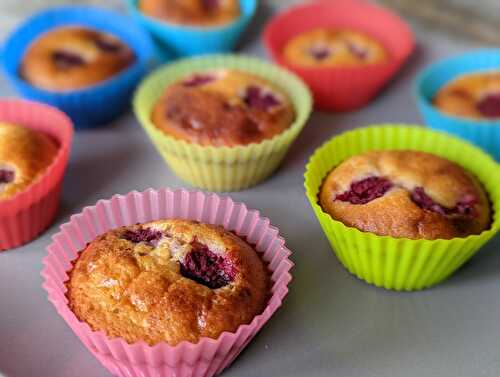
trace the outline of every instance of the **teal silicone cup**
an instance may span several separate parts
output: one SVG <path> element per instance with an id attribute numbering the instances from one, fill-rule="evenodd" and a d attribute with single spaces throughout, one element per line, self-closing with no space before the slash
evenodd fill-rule
<path id="1" fill-rule="evenodd" d="M 125 0 L 128 8 L 135 20 L 152 34 L 156 42 L 170 53 L 177 56 L 190 56 L 203 54 L 227 52 L 231 51 L 234 47 L 243 31 L 246 29 L 254 15 L 257 7 L 257 0 L 240 0 L 241 14 L 239 18 L 233 22 L 226 25 L 211 27 L 200 27 L 181 25 L 158 20 L 143 14 L 138 10 L 137 6 L 138 0 Z"/>
<path id="2" fill-rule="evenodd" d="M 465 139 L 475 144 L 492 155 L 496 160 L 500 162 L 500 120 L 479 120 L 453 116 L 443 113 L 433 105 L 432 100 L 437 91 L 447 83 L 461 75 L 491 70 L 500 70 L 500 49 L 480 49 L 457 56 L 441 60 L 429 66 L 417 77 L 414 89 L 420 111 L 425 122 L 430 128 L 447 132 Z"/>

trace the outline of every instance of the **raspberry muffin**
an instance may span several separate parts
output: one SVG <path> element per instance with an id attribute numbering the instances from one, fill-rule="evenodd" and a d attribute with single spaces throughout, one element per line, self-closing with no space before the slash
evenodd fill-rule
<path id="1" fill-rule="evenodd" d="M 139 0 L 138 7 L 141 12 L 146 15 L 167 22 L 178 24 L 193 26 L 218 26 L 230 23 L 235 20 L 240 16 L 240 5 L 239 0 Z"/>
<path id="2" fill-rule="evenodd" d="M 343 162 L 329 173 L 321 188 L 319 196 L 321 208 L 335 219 L 363 231 L 400 238 L 419 239 L 448 239 L 480 233 L 488 228 L 490 223 L 490 208 L 485 192 L 476 179 L 457 164 L 429 153 L 413 151 L 373 151 L 352 157 Z"/>
<path id="3" fill-rule="evenodd" d="M 382 63 L 388 60 L 388 52 L 382 44 L 373 38 L 363 33 L 357 31 L 346 29 L 340 29 L 336 30 L 332 29 L 321 28 L 308 31 L 300 34 L 289 40 L 285 45 L 283 51 L 283 56 L 288 63 L 294 65 L 314 68 L 321 67 L 359 66 L 370 64 Z"/>
<path id="4" fill-rule="evenodd" d="M 286 130 L 293 124 L 295 117 L 293 105 L 287 95 L 273 84 L 261 78 L 251 74 L 235 70 L 223 69 L 218 70 L 195 73 L 167 87 L 166 91 L 153 108 L 152 121 L 156 127 L 174 138 L 205 146 L 228 147 L 258 143 L 266 139 L 270 139 Z"/>
<path id="5" fill-rule="evenodd" d="M 25 190 L 41 176 L 52 163 L 58 151 L 58 147 L 55 141 L 43 133 L 20 126 L 6 123 L 0 123 L 0 201 L 8 199 Z"/>
<path id="6" fill-rule="evenodd" d="M 197 343 L 201 337 L 217 338 L 224 331 L 233 332 L 242 324 L 247 324 L 265 308 L 269 292 L 269 277 L 266 267 L 255 251 L 243 240 L 223 228 L 191 221 L 174 219 L 156 221 L 146 224 L 124 227 L 109 231 L 88 244 L 74 264 L 67 286 L 67 296 L 70 308 L 80 320 L 85 321 L 95 330 L 102 330 L 110 337 L 122 337 L 129 343 L 144 341 L 151 346 L 164 341 L 173 346 L 183 341 Z"/>
<path id="7" fill-rule="evenodd" d="M 455 116 L 477 119 L 496 119 L 500 118 L 500 71 L 490 71 L 486 72 L 469 74 L 461 76 L 450 82 L 441 88 L 436 94 L 433 100 L 434 105 L 441 111 L 450 115 Z"/>
<path id="8" fill-rule="evenodd" d="M 44 34 L 33 42 L 28 48 L 21 62 L 20 71 L 21 77 L 35 87 L 54 92 L 76 90 L 92 86 L 111 78 L 131 66 L 135 60 L 135 55 L 132 50 L 115 36 L 88 28 L 76 26 L 69 26 L 55 29 Z"/>

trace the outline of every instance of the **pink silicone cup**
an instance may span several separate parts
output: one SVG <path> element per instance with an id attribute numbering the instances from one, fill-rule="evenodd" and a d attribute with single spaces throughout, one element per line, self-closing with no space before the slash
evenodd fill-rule
<path id="1" fill-rule="evenodd" d="M 46 133 L 56 140 L 59 146 L 59 150 L 53 162 L 39 179 L 25 190 L 6 200 L 0 200 L 0 251 L 20 246 L 32 240 L 50 225 L 54 218 L 58 208 L 62 181 L 69 157 L 73 132 L 73 125 L 71 121 L 65 114 L 50 106 L 23 100 L 0 100 L 0 122 L 12 123 Z"/>
<path id="2" fill-rule="evenodd" d="M 53 303 L 59 313 L 93 355 L 115 376 L 166 377 L 209 377 L 218 374 L 231 363 L 280 306 L 288 291 L 288 285 L 291 280 L 290 270 L 294 265 L 289 259 L 291 252 L 286 248 L 284 239 L 280 237 L 278 229 L 272 226 L 267 218 L 260 217 L 259 211 L 249 210 L 244 204 L 235 202 L 229 198 L 199 191 L 171 190 L 167 189 L 157 190 L 150 189 L 144 192 L 132 192 L 125 195 L 116 195 L 110 200 L 101 200 L 94 207 L 85 207 L 81 213 L 71 217 L 70 222 L 61 226 L 61 231 L 53 237 L 53 241 L 47 248 L 48 254 L 43 261 L 44 267 L 42 274 L 44 281 L 43 286 L 48 293 L 49 301 Z M 94 331 L 85 323 L 78 320 L 69 307 L 64 283 L 68 280 L 68 272 L 72 267 L 72 263 L 88 242 L 112 228 L 166 218 L 183 218 L 222 226 L 247 240 L 260 253 L 263 260 L 268 263 L 272 281 L 271 297 L 265 310 L 248 324 L 240 326 L 235 333 L 224 332 L 218 339 L 203 338 L 196 344 L 183 342 L 174 347 L 163 342 L 151 347 L 143 342 L 128 344 L 123 338 L 109 338 L 101 331 Z"/>
<path id="3" fill-rule="evenodd" d="M 415 46 L 414 37 L 409 27 L 399 16 L 384 8 L 362 0 L 324 0 L 297 6 L 291 8 L 273 18 L 266 27 L 263 35 L 264 43 L 271 57 L 278 63 L 299 75 L 310 87 L 314 95 L 315 105 L 317 109 L 329 111 L 348 111 L 361 107 L 371 101 L 397 72 L 413 51 Z M 357 67 L 313 68 L 305 68 L 291 64 L 284 59 L 282 52 L 285 45 L 292 37 L 309 30 L 322 27 L 333 28 L 344 28 L 358 30 L 381 42 L 389 52 L 391 58 L 388 62 Z"/>

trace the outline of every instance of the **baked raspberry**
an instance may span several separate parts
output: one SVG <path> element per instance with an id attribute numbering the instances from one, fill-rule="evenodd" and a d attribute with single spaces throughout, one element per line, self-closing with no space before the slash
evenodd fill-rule
<path id="1" fill-rule="evenodd" d="M 367 50 L 354 43 L 350 42 L 348 42 L 347 45 L 348 50 L 355 56 L 360 59 L 363 60 L 367 58 L 368 52 Z"/>
<path id="2" fill-rule="evenodd" d="M 219 0 L 202 0 L 201 2 L 204 9 L 205 9 L 208 11 L 212 11 L 216 10 L 219 6 Z"/>
<path id="3" fill-rule="evenodd" d="M 0 169 L 0 184 L 4 184 L 11 183 L 15 178 L 15 174 L 13 170 L 7 169 Z"/>
<path id="4" fill-rule="evenodd" d="M 282 103 L 271 93 L 266 93 L 260 88 L 256 86 L 249 86 L 246 91 L 243 99 L 246 104 L 250 107 L 255 108 L 262 111 L 269 111 L 273 107 L 280 105 Z"/>
<path id="5" fill-rule="evenodd" d="M 235 269 L 224 257 L 220 256 L 209 250 L 207 246 L 195 240 L 191 243 L 192 249 L 184 258 L 184 260 L 180 265 L 180 270 L 182 275 L 187 278 L 191 279 L 212 289 L 216 289 L 225 286 L 234 280 L 236 273 Z"/>
<path id="6" fill-rule="evenodd" d="M 84 65 L 85 61 L 82 56 L 71 52 L 65 51 L 57 51 L 52 55 L 55 65 L 60 69 L 69 69 L 75 67 Z"/>
<path id="7" fill-rule="evenodd" d="M 353 182 L 350 187 L 350 190 L 336 196 L 335 200 L 346 201 L 352 204 L 365 204 L 383 196 L 387 191 L 393 187 L 392 182 L 385 178 L 381 177 L 377 177 L 369 177 L 359 181 Z"/>
<path id="8" fill-rule="evenodd" d="M 143 228 L 134 231 L 132 230 L 128 230 L 123 233 L 122 238 L 123 238 L 134 243 L 138 243 L 143 242 L 148 244 L 152 246 L 156 246 L 157 241 L 161 239 L 163 235 L 162 232 L 148 228 Z"/>
<path id="9" fill-rule="evenodd" d="M 197 74 L 187 80 L 183 82 L 183 86 L 188 87 L 194 87 L 204 85 L 209 83 L 213 81 L 217 78 L 213 75 L 205 74 Z"/>
<path id="10" fill-rule="evenodd" d="M 110 53 L 114 53 L 118 52 L 121 48 L 121 45 L 115 42 L 108 39 L 102 38 L 97 38 L 95 41 L 96 46 L 102 51 Z"/>
<path id="11" fill-rule="evenodd" d="M 483 97 L 476 105 L 477 109 L 486 117 L 490 117 L 492 118 L 496 117 L 500 117 L 500 93 L 491 93 Z"/>
<path id="12" fill-rule="evenodd" d="M 328 47 L 319 45 L 313 45 L 315 46 L 311 46 L 308 50 L 309 55 L 310 55 L 315 59 L 319 61 L 323 60 L 330 56 L 331 55 L 331 51 Z"/>
<path id="13" fill-rule="evenodd" d="M 456 207 L 450 208 L 444 207 L 437 203 L 425 193 L 425 190 L 421 187 L 416 187 L 413 191 L 411 195 L 412 200 L 417 204 L 420 208 L 438 213 L 442 215 L 454 215 L 475 216 L 475 212 L 474 207 L 478 200 L 472 195 L 467 196 L 457 203 Z"/>

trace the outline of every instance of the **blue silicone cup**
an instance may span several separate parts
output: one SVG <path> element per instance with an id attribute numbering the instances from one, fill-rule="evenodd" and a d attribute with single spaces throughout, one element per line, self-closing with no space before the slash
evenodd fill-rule
<path id="1" fill-rule="evenodd" d="M 77 129 L 83 129 L 92 128 L 109 123 L 130 107 L 130 100 L 135 88 L 154 62 L 154 46 L 149 36 L 140 28 L 131 23 L 127 17 L 95 7 L 81 6 L 63 6 L 48 9 L 36 14 L 28 19 L 11 34 L 5 43 L 2 53 L 2 66 L 10 83 L 21 96 L 25 98 L 49 104 L 58 108 L 70 116 Z M 90 27 L 110 33 L 118 37 L 132 48 L 136 55 L 135 63 L 119 74 L 97 85 L 82 89 L 68 92 L 53 92 L 37 88 L 22 79 L 19 74 L 19 68 L 26 50 L 32 41 L 45 32 L 62 25 L 77 25 Z"/>
<path id="2" fill-rule="evenodd" d="M 473 143 L 492 155 L 496 160 L 500 162 L 500 120 L 479 120 L 453 116 L 443 113 L 433 105 L 432 100 L 437 91 L 448 82 L 461 75 L 491 70 L 500 70 L 500 49 L 481 49 L 439 61 L 429 66 L 417 77 L 414 88 L 420 111 L 425 122 L 430 128 L 447 132 L 456 135 Z"/>
<path id="3" fill-rule="evenodd" d="M 138 0 L 125 0 L 129 10 L 136 21 L 151 33 L 155 40 L 162 48 L 168 50 L 172 55 L 180 57 L 215 53 L 228 52 L 232 50 L 243 32 L 248 26 L 256 11 L 257 5 L 257 0 L 240 0 L 241 14 L 239 18 L 230 24 L 214 27 L 197 27 L 175 24 L 166 22 L 152 18 L 143 14 L 138 10 L 137 5 Z"/>

